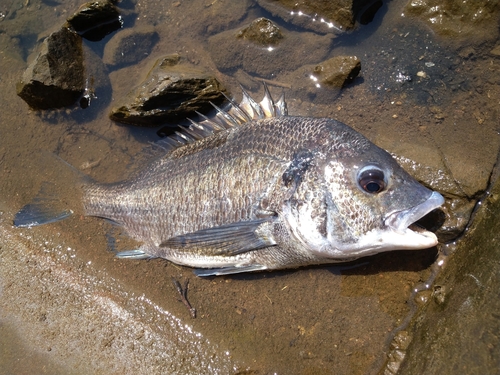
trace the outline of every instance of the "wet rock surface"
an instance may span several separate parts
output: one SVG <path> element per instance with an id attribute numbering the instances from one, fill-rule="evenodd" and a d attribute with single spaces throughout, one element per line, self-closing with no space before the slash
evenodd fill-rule
<path id="1" fill-rule="evenodd" d="M 277 25 L 271 21 L 267 19 L 262 17 L 255 20 L 247 27 L 238 32 L 237 35 L 238 38 L 242 38 L 251 42 L 265 46 L 270 46 L 278 44 L 283 38 L 283 35 Z"/>
<path id="2" fill-rule="evenodd" d="M 17 85 L 17 93 L 32 109 L 40 109 L 59 108 L 71 105 L 80 97 L 84 90 L 84 71 L 82 45 L 80 37 L 66 28 L 63 27 L 46 38 L 42 44 L 38 56 L 28 67 L 24 73 L 21 80 Z"/>
<path id="3" fill-rule="evenodd" d="M 111 1 L 106 1 L 100 0 L 98 1 L 93 1 L 83 4 L 67 21 L 76 32 L 84 38 L 93 41 L 98 41 L 102 39 L 107 35 L 121 28 L 122 24 L 119 11 Z"/>
<path id="4" fill-rule="evenodd" d="M 202 71 L 182 62 L 179 55 L 169 55 L 157 60 L 144 82 L 140 84 L 138 88 L 130 92 L 123 104 L 111 110 L 110 118 L 118 122 L 142 126 L 156 126 L 168 122 L 174 122 L 194 114 L 195 111 L 204 112 L 212 108 L 210 102 L 218 105 L 226 99 L 223 94 L 226 90 L 222 84 L 214 77 Z"/>
<path id="5" fill-rule="evenodd" d="M 90 48 L 85 44 L 83 47 L 85 70 L 85 90 L 79 102 L 81 108 L 84 109 L 92 107 L 91 111 L 85 111 L 91 113 L 79 114 L 82 118 L 82 123 L 89 120 L 94 117 L 101 115 L 101 111 L 105 109 L 111 98 L 111 85 L 109 77 L 109 70 L 100 57 Z"/>
<path id="6" fill-rule="evenodd" d="M 306 32 L 301 33 L 289 31 L 280 27 L 280 37 L 274 36 L 272 40 L 279 41 L 278 45 L 263 46 L 261 41 L 270 41 L 266 30 L 251 28 L 253 36 L 250 40 L 238 36 L 248 34 L 248 27 L 226 31 L 210 37 L 208 41 L 212 59 L 220 71 L 227 72 L 241 69 L 251 74 L 256 74 L 270 78 L 280 72 L 294 70 L 305 64 L 311 64 L 322 60 L 326 57 L 325 53 L 332 44 L 333 39 L 332 35 L 318 35 Z M 299 50 L 297 46 L 303 46 Z M 274 31 L 275 26 L 271 26 Z M 255 40 L 260 41 L 255 44 Z"/>
<path id="7" fill-rule="evenodd" d="M 318 79 L 320 83 L 340 89 L 347 83 L 352 82 L 358 75 L 361 69 L 361 61 L 355 56 L 337 56 L 319 64 L 314 68 L 313 73 Z"/>
<path id="8" fill-rule="evenodd" d="M 405 14 L 417 17 L 423 21 L 438 34 L 456 37 L 466 37 L 474 40 L 479 39 L 487 40 L 493 38 L 498 35 L 498 18 L 500 14 L 500 4 L 498 1 L 482 0 L 468 1 L 454 0 L 445 2 L 437 0 L 422 0 L 420 1 L 409 1 L 405 9 Z"/>
<path id="9" fill-rule="evenodd" d="M 103 61 L 106 64 L 116 68 L 136 63 L 140 61 L 149 55 L 152 49 L 159 39 L 159 35 L 155 30 L 153 26 L 144 26 L 130 29 L 126 29 L 117 33 L 107 42 L 104 50 Z"/>
<path id="10" fill-rule="evenodd" d="M 409 157 L 412 153 L 408 151 L 412 148 L 408 143 L 402 142 L 399 144 L 392 144 L 389 148 L 400 165 L 420 181 L 422 181 L 441 193 L 447 198 L 442 210 L 446 218 L 444 223 L 434 231 L 442 244 L 454 240 L 461 235 L 469 223 L 472 213 L 477 201 L 482 195 L 487 188 L 488 180 L 477 180 L 475 185 L 466 191 L 464 191 L 463 186 L 456 178 L 453 171 L 448 170 L 446 163 L 440 154 L 440 150 L 432 147 L 421 146 L 420 152 L 435 160 L 433 163 L 421 164 L 407 157 L 401 156 L 405 154 Z"/>
<path id="11" fill-rule="evenodd" d="M 465 236 L 449 259 L 443 272 L 439 275 L 431 289 L 432 297 L 420 312 L 414 318 L 410 328 L 414 332 L 412 341 L 409 345 L 398 375 L 437 374 L 441 375 L 467 374 L 472 375 L 497 374 L 500 363 L 500 248 L 497 244 L 500 240 L 500 184 L 498 180 L 475 218 L 475 223 Z"/>
<path id="12" fill-rule="evenodd" d="M 84 111 L 53 111 L 51 119 L 31 110 L 15 94 L 15 84 L 24 69 L 25 60 L 43 31 L 63 23 L 79 6 L 80 1 L 13 1 L 0 6 L 0 85 L 4 100 L 0 118 L 1 135 L 0 150 L 0 259 L 0 368 L 9 373 L 36 373 L 42 368 L 53 374 L 90 373 L 170 373 L 189 374 L 238 373 L 232 363 L 241 363 L 245 373 L 321 374 L 340 375 L 376 373 L 384 360 L 388 333 L 407 319 L 413 285 L 427 279 L 437 251 L 396 251 L 345 265 L 203 280 L 193 277 L 191 270 L 161 261 L 117 261 L 107 250 L 108 225 L 99 219 L 75 217 L 66 222 L 20 231 L 12 227 L 12 215 L 35 196 L 41 183 L 48 178 L 70 187 L 57 164 L 48 175 L 35 155 L 36 151 L 55 153 L 101 182 L 116 182 L 141 165 L 136 161 L 145 143 L 158 140 L 156 129 L 118 126 L 106 116 L 110 107 L 87 117 L 94 106 Z M 274 98 L 284 90 L 291 115 L 329 117 L 346 123 L 392 153 L 409 172 L 447 197 L 447 241 L 457 237 L 469 221 L 472 207 L 486 189 L 499 148 L 498 113 L 500 59 L 492 52 L 499 44 L 497 27 L 491 28 L 489 22 L 474 25 L 485 43 L 428 32 L 430 27 L 403 12 L 406 0 L 387 1 L 371 26 L 338 36 L 330 44 L 320 45 L 302 29 L 293 29 L 305 37 L 285 54 L 270 56 L 255 63 L 220 72 L 207 38 L 227 29 L 237 32 L 257 18 L 271 16 L 248 0 L 142 2 L 125 0 L 119 7 L 135 10 L 133 28 L 154 24 L 161 38 L 153 51 L 178 52 L 199 70 L 213 74 L 239 98 L 239 82 L 257 99 L 262 98 L 261 70 L 265 70 Z M 332 88 L 316 88 L 310 77 L 316 64 L 337 55 L 357 55 L 364 61 L 361 76 L 334 96 Z M 492 365 L 482 373 L 497 373 L 499 356 L 496 349 L 490 315 L 468 311 L 463 303 L 460 311 L 482 336 L 469 339 L 483 351 L 469 361 Z M 112 80 L 114 101 L 125 96 L 149 69 L 157 56 L 153 56 L 108 74 Z M 419 304 L 453 302 L 453 285 L 442 283 L 419 294 Z M 197 319 L 192 319 L 172 287 L 171 276 L 183 283 L 189 277 L 189 300 L 198 311 Z M 393 357 L 394 371 L 408 348 L 406 338 L 401 336 Z M 447 342 L 451 353 L 474 353 L 462 339 Z M 443 346 L 439 336 L 455 332 L 452 324 L 439 326 L 435 338 L 439 352 Z M 290 70 L 289 62 L 311 54 L 324 56 Z M 290 35 L 286 24 L 273 18 L 285 37 L 274 47 L 278 50 Z M 495 227 L 480 240 L 497 244 Z M 462 268 L 453 270 L 458 275 L 469 272 L 486 286 L 483 276 Z M 412 332 L 407 326 L 407 336 L 434 334 L 434 330 Z M 99 61 L 104 44 L 85 43 L 96 48 Z M 458 283 L 477 283 L 469 275 Z M 433 360 L 424 348 L 426 366 Z M 440 320 L 456 312 L 445 309 Z M 451 363 L 444 356 L 435 355 L 442 363 Z M 95 85 L 97 100 L 104 98 Z M 417 350 L 407 356 L 420 359 Z M 495 296 L 488 295 L 497 311 Z M 448 48 L 454 40 L 460 47 Z M 221 357 L 231 364 L 220 365 Z"/>
<path id="13" fill-rule="evenodd" d="M 494 47 L 490 52 L 491 55 L 498 57 L 500 57 L 500 45 L 498 45 Z"/>
<path id="14" fill-rule="evenodd" d="M 302 0 L 298 1 L 288 0 L 258 0 L 259 5 L 274 15 L 279 17 L 286 21 L 296 25 L 316 32 L 325 33 L 341 33 L 354 28 L 356 14 L 367 5 L 374 2 L 371 0 L 359 0 L 355 1 L 351 0 L 329 1 L 328 0 L 314 1 Z"/>

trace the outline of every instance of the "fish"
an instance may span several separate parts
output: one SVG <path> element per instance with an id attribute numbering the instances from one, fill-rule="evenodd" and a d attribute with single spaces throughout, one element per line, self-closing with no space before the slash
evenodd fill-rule
<path id="1" fill-rule="evenodd" d="M 201 121 L 191 121 L 190 126 L 161 141 L 163 153 L 129 179 L 109 184 L 86 181 L 81 184 L 84 215 L 105 218 L 123 227 L 128 235 L 140 243 L 137 248 L 119 252 L 115 256 L 125 259 L 162 258 L 180 265 L 192 267 L 198 276 L 210 276 L 269 270 L 285 269 L 350 261 L 382 252 L 405 249 L 422 249 L 435 246 L 438 242 L 436 235 L 415 223 L 430 212 L 439 208 L 445 201 L 442 195 L 424 186 L 407 173 L 390 154 L 347 125 L 334 119 L 293 116 L 289 115 L 284 95 L 277 101 L 272 98 L 268 87 L 264 86 L 264 98 L 258 103 L 242 87 L 243 97 L 240 103 L 228 97 L 228 110 L 214 106 L 217 113 L 212 119 L 200 114 Z M 20 227 L 39 225 L 68 217 L 72 210 L 53 214 L 38 201 L 25 206 L 15 216 L 14 225 Z"/>

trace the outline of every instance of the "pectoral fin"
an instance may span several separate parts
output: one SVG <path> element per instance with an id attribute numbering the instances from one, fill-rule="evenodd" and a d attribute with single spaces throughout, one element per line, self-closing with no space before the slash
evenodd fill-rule
<path id="1" fill-rule="evenodd" d="M 273 236 L 273 224 L 276 218 L 269 218 L 238 222 L 201 230 L 194 232 L 170 238 L 161 243 L 159 247 L 163 247 L 196 253 L 205 256 L 231 256 L 275 245 L 277 244 Z"/>

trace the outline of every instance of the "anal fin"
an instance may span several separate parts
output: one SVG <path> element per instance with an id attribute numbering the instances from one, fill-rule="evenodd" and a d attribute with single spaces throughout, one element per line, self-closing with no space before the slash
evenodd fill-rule
<path id="1" fill-rule="evenodd" d="M 260 271 L 267 269 L 266 267 L 258 264 L 243 266 L 233 266 L 217 268 L 200 269 L 200 268 L 193 270 L 193 271 L 196 276 L 203 277 L 215 276 L 226 275 L 251 272 Z"/>
<path id="2" fill-rule="evenodd" d="M 123 251 L 116 253 L 115 257 L 122 259 L 130 259 L 135 260 L 150 259 L 155 257 L 150 255 L 149 254 L 139 249 L 134 249 L 136 250 L 131 250 Z"/>

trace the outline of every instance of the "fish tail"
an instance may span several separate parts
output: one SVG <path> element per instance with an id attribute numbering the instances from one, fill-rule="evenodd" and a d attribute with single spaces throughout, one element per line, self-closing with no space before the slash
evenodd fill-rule
<path id="1" fill-rule="evenodd" d="M 38 193 L 31 201 L 23 207 L 15 214 L 13 222 L 15 227 L 29 227 L 42 225 L 57 222 L 65 219 L 69 217 L 73 214 L 75 209 L 79 210 L 82 192 L 81 186 L 90 182 L 90 177 L 85 175 L 74 167 L 56 155 L 50 153 L 51 161 L 43 164 L 50 167 L 48 175 L 52 174 L 52 176 L 42 183 Z M 57 161 L 55 167 L 53 162 L 54 158 Z M 63 168 L 56 168 L 62 165 L 66 166 Z"/>

